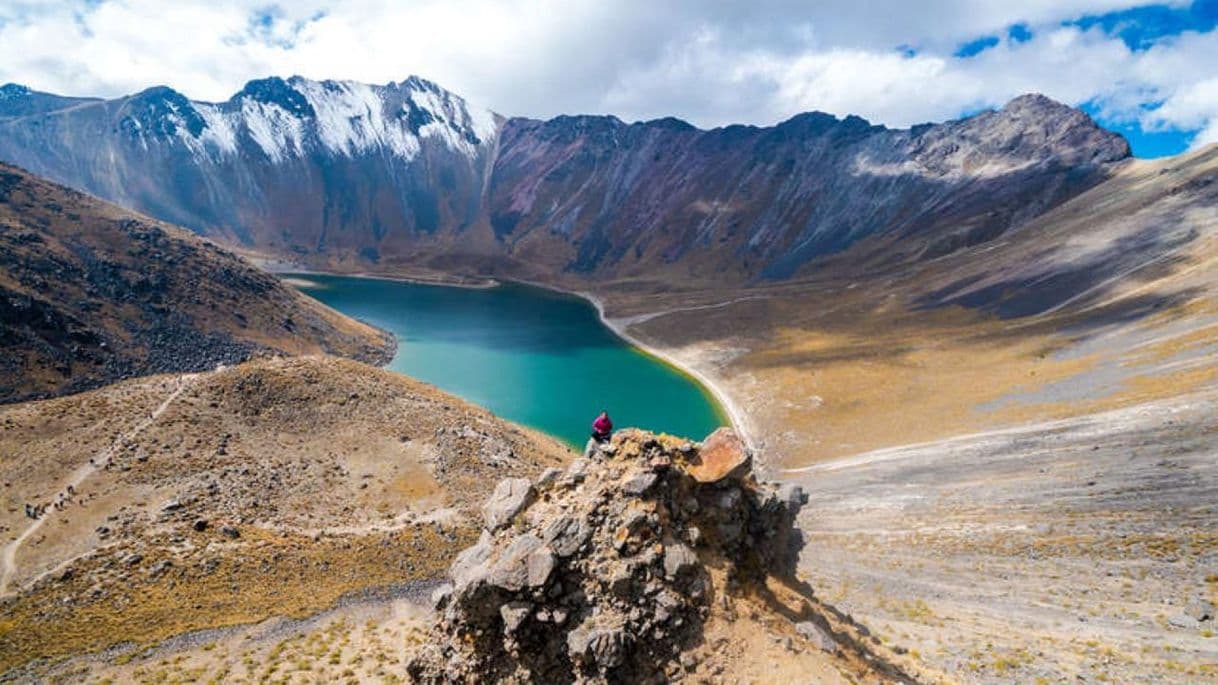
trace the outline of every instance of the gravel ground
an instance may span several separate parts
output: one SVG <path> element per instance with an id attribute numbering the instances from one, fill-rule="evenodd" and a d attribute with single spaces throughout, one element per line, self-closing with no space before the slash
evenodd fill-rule
<path id="1" fill-rule="evenodd" d="M 1079 418 L 870 453 L 785 473 L 810 489 L 812 499 L 800 520 L 808 540 L 800 570 L 825 598 L 952 680 L 968 682 L 1218 682 L 1218 640 L 1214 621 L 1194 618 L 1218 593 L 1218 393 L 1212 392 Z"/>

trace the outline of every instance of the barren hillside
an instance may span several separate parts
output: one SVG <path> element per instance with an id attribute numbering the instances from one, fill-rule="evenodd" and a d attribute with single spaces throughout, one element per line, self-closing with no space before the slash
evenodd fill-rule
<path id="1" fill-rule="evenodd" d="M 288 287 L 242 259 L 187 232 L 40 179 L 14 167 L 0 164 L 0 402 L 75 392 L 131 376 L 174 371 L 198 371 L 260 355 L 328 353 L 366 360 L 386 360 L 393 350 L 390 336 L 338 313 Z"/>

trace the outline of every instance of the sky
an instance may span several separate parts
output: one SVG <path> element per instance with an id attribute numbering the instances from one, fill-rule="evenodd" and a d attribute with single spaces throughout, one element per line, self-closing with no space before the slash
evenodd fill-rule
<path id="1" fill-rule="evenodd" d="M 0 79 L 55 93 L 112 97 L 166 84 L 197 100 L 224 101 L 252 78 L 295 75 L 383 83 L 418 74 L 503 115 L 545 117 L 566 113 L 609 113 L 631 122 L 673 115 L 702 127 L 739 123 L 769 125 L 809 109 L 856 115 L 893 127 L 945 120 L 996 107 L 1024 92 L 1038 92 L 1084 109 L 1104 125 L 1127 136 L 1139 157 L 1171 155 L 1218 141 L 1218 0 L 1148 3 L 1117 0 L 747 0 L 293 0 L 0 0 Z"/>

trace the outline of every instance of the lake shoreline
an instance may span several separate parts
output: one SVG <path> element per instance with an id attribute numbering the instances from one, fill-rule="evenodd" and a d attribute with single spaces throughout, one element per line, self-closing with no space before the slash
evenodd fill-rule
<path id="1" fill-rule="evenodd" d="M 424 285 L 484 289 L 493 288 L 506 283 L 523 285 L 582 299 L 593 307 L 601 323 L 616 336 L 637 350 L 693 380 L 708 394 L 729 424 L 752 450 L 757 451 L 758 445 L 742 408 L 724 388 L 721 382 L 673 349 L 646 342 L 628 330 L 635 318 L 613 318 L 606 315 L 604 299 L 592 292 L 579 290 L 570 290 L 550 284 L 522 279 L 486 279 L 478 284 L 465 281 L 382 275 L 366 273 L 355 274 L 303 268 L 291 268 L 290 263 L 279 261 L 273 267 L 269 260 L 259 260 L 258 266 L 282 279 L 288 274 L 336 276 L 392 281 Z M 657 317 L 666 312 L 656 312 Z"/>
<path id="2" fill-rule="evenodd" d="M 473 289 L 489 289 L 502 285 L 502 281 L 492 278 L 474 277 L 460 280 L 455 278 L 439 276 L 432 278 L 417 276 L 390 275 L 365 272 L 353 273 L 315 269 L 281 260 L 272 260 L 247 256 L 246 258 L 265 271 L 281 278 L 288 274 L 331 276 L 336 276 L 365 279 L 372 279 L 432 286 L 440 286 Z"/>
<path id="3" fill-rule="evenodd" d="M 716 402 L 724 411 L 731 426 L 751 450 L 757 452 L 757 444 L 746 420 L 742 409 L 710 374 L 699 369 L 691 362 L 681 359 L 678 352 L 669 348 L 661 348 L 647 343 L 627 331 L 631 324 L 631 320 L 610 318 L 605 314 L 604 301 L 599 297 L 589 292 L 571 292 L 591 302 L 596 309 L 602 323 L 625 341 L 646 353 L 688 375 L 709 391 Z"/>
<path id="4" fill-rule="evenodd" d="M 509 283 L 516 283 L 562 294 L 575 296 L 586 301 L 594 307 L 601 322 L 618 337 L 635 348 L 694 380 L 709 393 L 711 397 L 724 413 L 728 423 L 754 453 L 759 451 L 758 444 L 741 407 L 709 373 L 698 368 L 693 362 L 681 358 L 676 350 L 647 343 L 627 330 L 636 321 L 638 317 L 616 318 L 606 316 L 604 299 L 589 291 L 569 290 L 550 284 L 520 279 L 504 279 Z M 646 315 L 651 318 L 664 315 L 669 311 L 661 311 Z"/>

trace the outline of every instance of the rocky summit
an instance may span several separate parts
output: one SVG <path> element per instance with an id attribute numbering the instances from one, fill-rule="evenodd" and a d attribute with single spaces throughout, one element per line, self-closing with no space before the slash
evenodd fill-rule
<path id="1" fill-rule="evenodd" d="M 668 682 L 694 675 L 709 677 L 735 669 L 725 663 L 724 637 L 708 639 L 706 627 L 718 617 L 748 626 L 756 611 L 735 611 L 737 601 L 765 593 L 768 578 L 791 578 L 801 541 L 792 521 L 808 498 L 798 486 L 766 484 L 754 477 L 744 445 L 724 428 L 701 445 L 631 429 L 618 433 L 609 444 L 593 444 L 564 470 L 548 469 L 533 482 L 520 478 L 502 480 L 486 504 L 480 540 L 457 557 L 450 570 L 451 582 L 435 591 L 437 618 L 427 645 L 408 666 L 415 682 L 596 683 Z M 816 613 L 809 598 L 786 619 L 774 638 L 794 652 L 810 652 L 845 664 L 860 651 L 857 629 L 831 627 L 830 621 Z M 716 464 L 737 463 L 714 480 L 706 479 L 706 455 L 713 454 Z M 870 652 L 860 660 L 878 671 L 884 661 Z"/>

